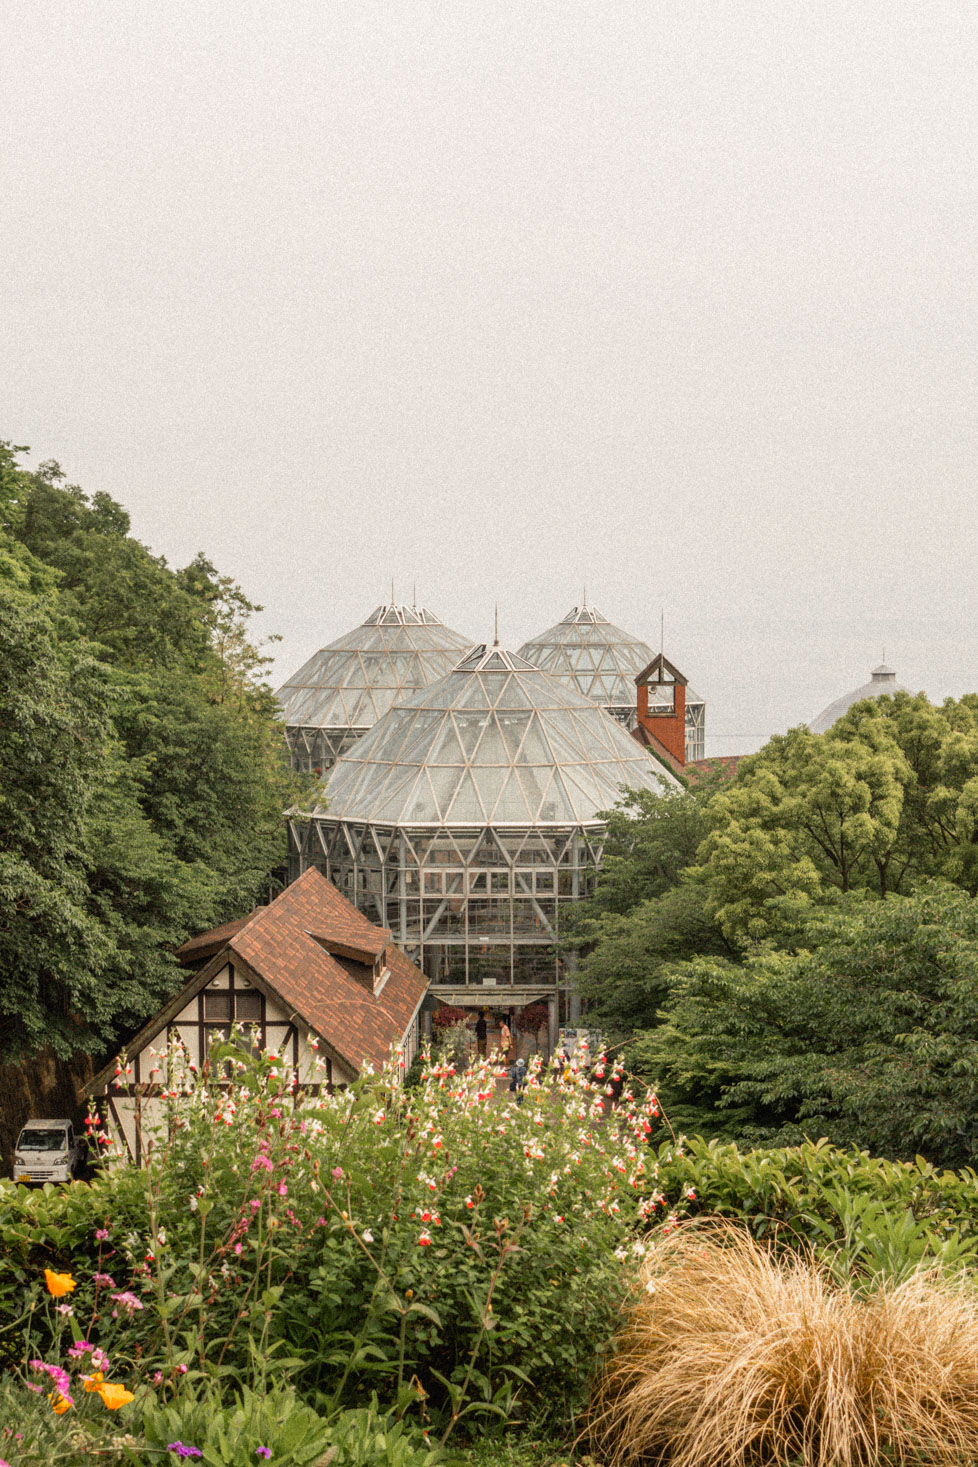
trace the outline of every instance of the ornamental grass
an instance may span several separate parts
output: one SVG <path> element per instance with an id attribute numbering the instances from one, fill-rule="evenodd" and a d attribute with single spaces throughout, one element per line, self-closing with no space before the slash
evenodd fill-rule
<path id="1" fill-rule="evenodd" d="M 957 1464 L 978 1461 L 978 1301 L 969 1288 L 924 1271 L 864 1295 L 833 1282 L 826 1269 L 808 1256 L 776 1254 L 734 1226 L 693 1224 L 655 1241 L 636 1284 L 636 1296 L 612 1366 L 600 1386 L 591 1421 L 595 1444 L 610 1467 L 668 1463 L 670 1467 L 760 1467 L 764 1464 L 803 1464 L 810 1467 L 869 1467 L 873 1464 Z"/>

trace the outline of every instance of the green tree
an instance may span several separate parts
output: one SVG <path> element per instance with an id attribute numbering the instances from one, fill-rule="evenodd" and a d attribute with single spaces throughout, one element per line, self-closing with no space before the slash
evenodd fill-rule
<path id="1" fill-rule="evenodd" d="M 579 904 L 571 919 L 567 944 L 581 954 L 574 981 L 592 1016 L 617 1037 L 652 1024 L 665 995 L 667 965 L 698 952 L 729 952 L 718 926 L 706 910 L 707 889 L 704 883 L 683 878 L 708 830 L 707 804 L 714 788 L 704 784 L 691 790 L 669 791 L 661 795 L 648 791 L 632 791 L 616 809 L 607 813 L 608 829 L 602 863 L 592 897 Z"/>
<path id="2" fill-rule="evenodd" d="M 937 1165 L 960 1166 L 978 1163 L 978 905 L 968 894 L 945 883 L 934 883 L 912 895 L 873 900 L 867 893 L 850 893 L 831 907 L 811 911 L 797 951 L 760 947 L 740 963 L 702 956 L 674 969 L 661 1025 L 637 1041 L 632 1058 L 644 1072 L 658 1077 L 682 1125 L 756 1144 L 768 1139 L 791 1143 L 806 1135 L 869 1148 L 874 1154 L 911 1159 L 918 1152 Z"/>
<path id="3" fill-rule="evenodd" d="M 87 496 L 52 463 L 31 474 L 19 465 L 21 450 L 4 443 L 0 448 L 0 589 L 7 588 L 7 618 L 0 626 L 0 658 L 4 665 L 0 774 L 7 845 L 21 863 L 5 870 L 6 913 L 20 960 L 8 970 L 6 1029 L 0 1043 L 9 1055 L 49 1041 L 58 1050 L 114 1044 L 121 1026 L 134 1027 L 181 981 L 172 950 L 192 932 L 245 912 L 267 894 L 271 874 L 286 858 L 283 810 L 304 796 L 306 783 L 290 771 L 273 695 L 260 679 L 266 661 L 247 630 L 254 605 L 201 555 L 183 572 L 174 572 L 130 535 L 128 515 L 107 494 Z M 29 868 L 48 883 L 26 896 Z M 54 937 L 57 911 L 66 929 L 60 956 Z M 37 926 L 34 942 L 18 914 L 27 911 Z M 30 833 L 35 845 L 27 847 L 16 832 Z M 22 745 L 33 756 L 17 763 Z M 51 817 L 37 820 L 34 803 Z"/>
<path id="4" fill-rule="evenodd" d="M 709 907 L 730 939 L 741 943 L 778 936 L 789 942 L 797 920 L 811 904 L 829 904 L 848 891 L 861 890 L 877 897 L 910 890 L 921 877 L 942 876 L 976 892 L 978 881 L 978 699 L 971 697 L 936 708 L 923 696 L 902 695 L 859 703 L 825 734 L 817 736 L 802 726 L 774 739 L 742 765 L 738 779 L 710 803 L 710 832 L 701 847 L 696 875 L 710 888 Z"/>
<path id="5" fill-rule="evenodd" d="M 60 1051 L 83 1046 L 90 1025 L 100 1023 L 111 1009 L 98 981 L 111 944 L 88 906 L 86 839 L 91 804 L 102 774 L 105 741 L 109 733 L 109 694 L 104 670 L 90 656 L 59 645 L 48 603 L 0 580 L 0 956 L 0 1056 L 6 1057 L 50 1043 Z"/>

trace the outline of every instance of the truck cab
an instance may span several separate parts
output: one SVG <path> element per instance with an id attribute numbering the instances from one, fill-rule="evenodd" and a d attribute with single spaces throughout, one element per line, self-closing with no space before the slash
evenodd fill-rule
<path id="1" fill-rule="evenodd" d="M 73 1123 L 66 1118 L 30 1120 L 26 1123 L 18 1138 L 14 1153 L 13 1181 L 30 1184 L 69 1182 L 82 1168 L 87 1143 L 75 1135 Z"/>

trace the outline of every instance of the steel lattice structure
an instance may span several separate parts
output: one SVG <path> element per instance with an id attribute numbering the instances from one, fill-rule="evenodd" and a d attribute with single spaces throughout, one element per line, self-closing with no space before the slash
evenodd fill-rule
<path id="1" fill-rule="evenodd" d="M 555 992 L 561 967 L 554 945 L 560 938 L 562 909 L 589 891 L 601 856 L 605 825 L 598 816 L 619 801 L 625 788 L 674 788 L 675 781 L 599 705 L 500 647 L 472 649 L 448 675 L 389 710 L 332 768 L 320 807 L 290 821 L 292 877 L 312 863 L 322 869 L 368 918 L 387 928 L 442 993 L 460 995 L 476 986 L 519 985 L 521 999 Z"/>

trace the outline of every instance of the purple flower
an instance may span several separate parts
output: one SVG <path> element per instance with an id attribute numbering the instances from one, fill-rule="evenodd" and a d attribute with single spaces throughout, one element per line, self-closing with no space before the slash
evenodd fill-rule
<path id="1" fill-rule="evenodd" d="M 185 1445 L 180 1441 L 176 1441 L 167 1445 L 167 1450 L 174 1452 L 181 1458 L 198 1458 L 202 1457 L 202 1451 L 196 1447 L 191 1445 Z"/>
<path id="2" fill-rule="evenodd" d="M 260 1446 L 256 1448 L 256 1455 L 263 1458 L 268 1459 L 270 1458 L 272 1454 L 271 1449 L 265 1446 Z"/>

